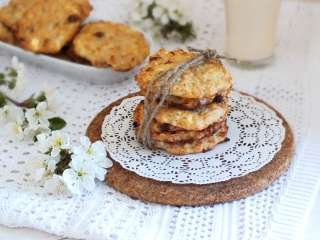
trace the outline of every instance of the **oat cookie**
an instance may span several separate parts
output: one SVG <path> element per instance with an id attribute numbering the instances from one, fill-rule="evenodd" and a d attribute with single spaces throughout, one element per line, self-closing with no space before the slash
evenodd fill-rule
<path id="1" fill-rule="evenodd" d="M 39 53 L 47 53 L 54 54 L 59 52 L 66 44 L 72 40 L 75 34 L 79 31 L 81 22 L 87 17 L 91 9 L 88 1 L 82 0 L 38 0 L 23 16 L 17 24 L 18 29 L 17 34 L 17 38 L 20 46 L 31 51 Z"/>
<path id="2" fill-rule="evenodd" d="M 167 97 L 164 103 L 165 106 L 177 108 L 187 110 L 195 110 L 200 109 L 212 103 L 220 104 L 228 101 L 228 98 L 230 94 L 231 90 L 232 89 L 228 89 L 228 90 L 218 92 L 213 96 L 209 98 L 188 98 L 172 96 L 172 95 L 167 96 Z M 149 99 L 150 102 L 153 99 Z"/>
<path id="3" fill-rule="evenodd" d="M 212 149 L 218 144 L 224 141 L 227 137 L 227 132 L 228 128 L 229 127 L 225 126 L 211 136 L 205 137 L 200 140 L 198 140 L 191 142 L 183 143 L 185 142 L 177 143 L 170 143 L 159 141 L 154 141 L 153 143 L 155 148 L 163 149 L 164 150 L 171 154 L 176 155 L 182 155 L 198 153 L 204 152 L 208 151 Z"/>
<path id="4" fill-rule="evenodd" d="M 162 124 L 153 119 L 150 128 L 150 133 L 151 139 L 157 141 L 170 142 L 172 143 L 184 141 L 184 142 L 188 142 L 202 139 L 202 138 L 210 136 L 226 125 L 226 119 L 212 124 L 207 128 L 203 130 L 199 131 L 189 131 L 179 128 L 173 126 L 169 124 Z M 140 130 L 140 126 L 142 125 L 143 117 L 143 105 L 139 104 L 136 108 L 134 112 L 134 122 L 136 133 L 137 135 Z"/>
<path id="5" fill-rule="evenodd" d="M 194 111 L 182 110 L 174 108 L 163 108 L 156 114 L 155 119 L 161 123 L 165 123 L 188 130 L 194 130 L 199 131 L 204 129 L 208 127 L 212 124 L 216 122 L 220 121 L 225 118 L 228 112 L 228 108 L 227 103 L 219 105 L 213 103 L 198 111 Z"/>
<path id="6" fill-rule="evenodd" d="M 174 108 L 165 107 L 161 108 L 155 116 L 156 121 L 162 124 L 168 124 L 181 129 L 189 131 L 200 131 L 205 129 L 214 123 L 219 122 L 226 118 L 228 111 L 228 103 L 218 104 L 213 103 L 198 111 L 182 110 Z M 139 107 L 142 109 L 136 111 L 140 111 L 140 113 L 143 113 L 144 109 L 144 104 L 140 103 L 143 107 Z"/>
<path id="7" fill-rule="evenodd" d="M 76 3 L 80 5 L 82 13 L 87 16 L 89 16 L 90 13 L 93 8 L 90 3 L 90 0 L 72 0 Z"/>
<path id="8" fill-rule="evenodd" d="M 14 42 L 14 37 L 12 33 L 5 25 L 0 22 L 0 41 L 6 42 L 7 43 L 14 44 L 15 40 Z"/>
<path id="9" fill-rule="evenodd" d="M 213 134 L 218 131 L 226 125 L 226 121 L 220 121 L 222 122 L 218 122 L 211 125 L 207 128 L 203 130 L 199 131 L 186 131 L 166 132 L 155 132 L 151 131 L 151 139 L 156 141 L 160 141 L 169 143 L 184 142 L 191 142 L 200 140 Z M 138 127 L 136 131 L 139 131 Z"/>
<path id="10" fill-rule="evenodd" d="M 0 9 L 0 21 L 6 25 L 8 27 L 13 30 L 16 30 L 16 25 L 23 15 L 37 0 L 10 0 L 10 2 L 5 6 Z"/>
<path id="11" fill-rule="evenodd" d="M 193 99 L 202 98 L 211 98 L 221 91 L 225 91 L 232 88 L 232 79 L 230 75 L 219 60 L 213 59 L 197 67 L 191 68 L 184 72 L 178 81 L 170 90 L 169 95 L 180 97 Z M 188 60 L 194 56 L 194 53 L 185 51 L 181 49 L 177 49 L 172 51 L 168 51 L 161 49 L 149 58 L 149 63 L 137 74 L 135 78 L 143 94 L 145 94 L 149 81 L 151 81 L 157 77 L 162 73 L 167 71 Z M 159 82 L 155 80 L 151 87 L 156 90 Z"/>
<path id="12" fill-rule="evenodd" d="M 142 63 L 149 53 L 149 47 L 147 42 L 142 33 L 138 32 L 123 24 L 104 21 L 97 21 L 99 22 L 89 23 L 84 26 L 76 37 L 73 42 L 73 50 L 76 55 L 89 61 L 93 65 L 99 67 L 106 67 L 111 66 L 114 70 L 121 71 L 127 71 Z"/>

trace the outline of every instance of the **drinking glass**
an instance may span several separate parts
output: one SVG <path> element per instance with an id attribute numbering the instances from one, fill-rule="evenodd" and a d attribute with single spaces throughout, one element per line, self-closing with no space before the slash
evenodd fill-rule
<path id="1" fill-rule="evenodd" d="M 225 0 L 226 33 L 225 40 L 225 47 L 226 55 L 236 59 L 241 62 L 256 64 L 263 64 L 269 62 L 273 55 L 276 39 L 277 25 L 280 7 L 280 0 Z"/>

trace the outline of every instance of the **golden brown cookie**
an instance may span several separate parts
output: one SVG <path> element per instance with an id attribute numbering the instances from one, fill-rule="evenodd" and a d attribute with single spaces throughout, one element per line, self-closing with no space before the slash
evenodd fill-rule
<path id="1" fill-rule="evenodd" d="M 81 22 L 87 17 L 91 9 L 90 5 L 87 0 L 38 0 L 24 14 L 22 19 L 19 20 L 17 24 L 17 37 L 20 46 L 31 51 L 39 53 L 49 53 L 54 54 L 60 51 L 66 44 L 72 40 L 75 34 L 79 31 Z"/>
<path id="2" fill-rule="evenodd" d="M 76 3 L 79 4 L 84 15 L 89 16 L 90 13 L 93 8 L 91 5 L 89 0 L 72 0 Z"/>
<path id="3" fill-rule="evenodd" d="M 200 99 L 194 98 L 188 98 L 180 97 L 169 95 L 165 100 L 164 104 L 165 106 L 177 108 L 187 110 L 196 110 L 204 107 L 212 103 L 221 104 L 219 103 L 227 102 L 231 91 L 231 89 L 230 89 L 218 92 L 213 96 L 209 98 L 198 98 Z M 150 102 L 153 99 L 149 99 Z"/>
<path id="4" fill-rule="evenodd" d="M 186 70 L 170 90 L 169 95 L 178 97 L 194 99 L 211 98 L 221 91 L 226 91 L 232 88 L 232 78 L 218 59 L 213 59 L 199 66 Z M 135 78 L 143 94 L 145 94 L 149 82 L 155 79 L 160 75 L 165 72 L 190 59 L 194 56 L 194 53 L 185 51 L 181 49 L 177 49 L 172 51 L 168 51 L 161 49 L 149 58 L 149 63 L 137 74 Z M 156 91 L 159 81 L 153 81 L 151 92 Z"/>
<path id="5" fill-rule="evenodd" d="M 93 65 L 99 67 L 106 67 L 111 66 L 114 70 L 121 71 L 127 71 L 142 63 L 149 53 L 149 47 L 147 42 L 142 33 L 138 32 L 123 24 L 104 21 L 100 21 L 86 24 L 75 38 L 73 42 L 73 50 L 76 55 L 89 61 Z"/>
<path id="6" fill-rule="evenodd" d="M 182 110 L 174 108 L 165 107 L 160 109 L 158 113 L 156 114 L 155 118 L 158 122 L 162 123 L 166 123 L 187 130 L 194 130 L 199 131 L 205 129 L 214 123 L 225 119 L 228 112 L 228 104 L 226 103 L 218 104 L 212 103 L 201 109 L 197 111 Z"/>
<path id="7" fill-rule="evenodd" d="M 201 139 L 210 136 L 226 125 L 226 121 L 224 118 L 222 121 L 211 124 L 208 128 L 200 131 L 189 131 L 179 128 L 173 126 L 169 124 L 162 124 L 153 119 L 150 128 L 150 133 L 151 139 L 157 141 L 170 142 L 172 143 L 184 141 L 184 142 L 189 141 L 193 141 Z M 143 116 L 143 105 L 139 104 L 136 108 L 134 112 L 134 122 L 136 133 L 137 135 L 139 132 L 141 124 L 142 126 Z"/>
<path id="8" fill-rule="evenodd" d="M 14 36 L 10 30 L 3 24 L 0 21 L 0 41 L 6 42 L 7 43 L 14 44 L 15 40 L 14 42 Z"/>
<path id="9" fill-rule="evenodd" d="M 8 27 L 13 30 L 16 30 L 16 25 L 23 15 L 37 0 L 10 0 L 10 2 L 5 6 L 0 9 L 0 21 L 6 25 Z"/>
<path id="10" fill-rule="evenodd" d="M 151 139 L 157 141 L 161 141 L 170 143 L 183 142 L 197 141 L 202 139 L 202 138 L 210 136 L 226 125 L 226 121 L 220 121 L 222 122 L 218 122 L 211 125 L 207 128 L 203 130 L 199 131 L 186 131 L 166 132 L 162 132 L 158 133 L 158 132 L 151 131 Z M 139 128 L 137 128 L 137 133 L 139 130 Z"/>
<path id="11" fill-rule="evenodd" d="M 197 153 L 204 152 L 208 151 L 212 149 L 218 144 L 224 141 L 227 137 L 227 132 L 228 128 L 229 127 L 225 126 L 211 136 L 205 137 L 199 140 L 198 140 L 191 142 L 170 143 L 166 142 L 158 141 L 153 141 L 153 143 L 155 148 L 162 149 L 173 155 L 183 155 Z"/>

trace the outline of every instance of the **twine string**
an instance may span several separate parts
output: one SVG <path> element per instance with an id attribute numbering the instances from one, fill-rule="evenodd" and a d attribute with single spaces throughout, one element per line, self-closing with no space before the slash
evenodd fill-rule
<path id="1" fill-rule="evenodd" d="M 141 140 L 144 145 L 150 148 L 153 148 L 153 145 L 150 134 L 150 126 L 156 115 L 159 111 L 164 105 L 166 100 L 169 95 L 171 87 L 178 81 L 183 73 L 190 68 L 199 66 L 208 61 L 214 59 L 224 59 L 235 60 L 218 54 L 216 50 L 210 49 L 202 50 L 189 47 L 188 46 L 188 50 L 196 54 L 194 57 L 184 62 L 169 70 L 162 73 L 148 82 L 144 104 L 144 115 L 142 124 L 139 129 L 138 136 Z M 151 90 L 155 86 L 154 81 L 158 81 L 156 92 Z"/>

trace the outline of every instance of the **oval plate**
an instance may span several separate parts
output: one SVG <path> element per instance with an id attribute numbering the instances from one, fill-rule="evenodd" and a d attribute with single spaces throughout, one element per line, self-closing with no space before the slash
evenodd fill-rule
<path id="1" fill-rule="evenodd" d="M 130 79 L 138 72 L 139 66 L 129 71 L 123 72 L 114 71 L 111 67 L 109 68 L 99 68 L 92 66 L 73 62 L 60 58 L 42 54 L 36 54 L 32 52 L 23 49 L 0 41 L 0 51 L 4 54 L 13 56 L 17 56 L 21 60 L 30 62 L 41 67 L 48 68 L 53 71 L 62 72 L 60 73 L 66 74 L 73 78 L 98 84 L 111 84 L 119 82 Z"/>

